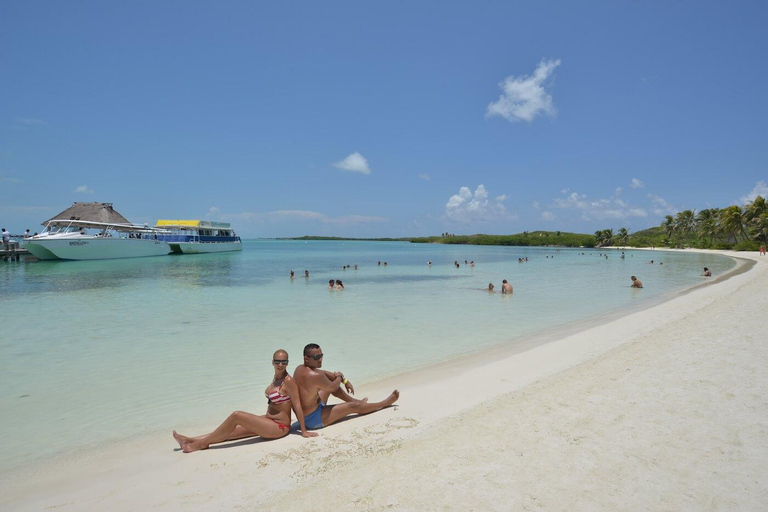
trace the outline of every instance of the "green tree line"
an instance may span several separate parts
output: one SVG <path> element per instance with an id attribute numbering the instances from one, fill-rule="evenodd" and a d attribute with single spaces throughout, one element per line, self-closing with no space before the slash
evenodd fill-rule
<path id="1" fill-rule="evenodd" d="M 595 245 L 603 247 L 618 245 L 639 247 L 645 246 L 689 247 L 719 249 L 758 250 L 760 245 L 768 243 L 768 212 L 764 198 L 758 195 L 753 201 L 743 206 L 733 205 L 723 208 L 714 208 L 704 209 L 698 212 L 694 210 L 685 210 L 674 215 L 667 215 L 659 227 L 646 230 L 630 235 L 624 227 L 615 234 L 612 229 L 596 231 L 594 235 Z"/>

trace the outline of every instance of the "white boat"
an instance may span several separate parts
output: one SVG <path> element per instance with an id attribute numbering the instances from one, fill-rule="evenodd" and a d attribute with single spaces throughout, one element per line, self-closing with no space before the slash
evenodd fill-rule
<path id="1" fill-rule="evenodd" d="M 166 255 L 171 252 L 169 244 L 158 238 L 169 232 L 140 225 L 117 223 L 107 223 L 68 219 L 52 219 L 47 222 L 45 230 L 40 234 L 25 239 L 25 248 L 32 254 L 40 259 L 87 260 L 130 258 Z"/>
<path id="2" fill-rule="evenodd" d="M 242 251 L 242 241 L 231 228 L 230 223 L 208 221 L 204 220 L 158 220 L 155 226 L 156 229 L 162 229 L 170 231 L 168 234 L 158 235 L 158 239 L 168 242 L 172 252 L 177 253 L 191 254 Z"/>

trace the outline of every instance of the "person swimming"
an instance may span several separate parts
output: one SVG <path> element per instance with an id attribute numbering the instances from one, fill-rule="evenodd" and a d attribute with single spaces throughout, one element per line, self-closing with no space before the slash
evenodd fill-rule
<path id="1" fill-rule="evenodd" d="M 340 290 L 338 291 L 344 290 L 344 286 L 342 282 L 342 281 L 337 279 L 335 282 L 336 284 L 336 290 Z"/>
<path id="2" fill-rule="evenodd" d="M 704 271 L 703 276 L 706 277 L 711 277 L 712 275 L 711 271 L 706 267 L 704 267 Z"/>
<path id="3" fill-rule="evenodd" d="M 335 283 L 333 279 L 330 279 L 329 282 L 328 289 L 330 290 L 334 290 L 334 283 Z"/>

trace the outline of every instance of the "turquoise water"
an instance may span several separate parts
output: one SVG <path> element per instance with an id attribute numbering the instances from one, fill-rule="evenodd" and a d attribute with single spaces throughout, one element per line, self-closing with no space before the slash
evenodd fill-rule
<path id="1" fill-rule="evenodd" d="M 173 427 L 186 430 L 213 427 L 235 408 L 261 413 L 266 409 L 263 391 L 272 376 L 271 355 L 276 348 L 288 349 L 292 368 L 301 362 L 301 349 L 308 342 L 320 343 L 326 355 L 325 369 L 344 371 L 356 384 L 419 367 L 622 308 L 637 307 L 703 281 L 702 268 L 707 265 L 716 276 L 735 266 L 733 259 L 715 255 L 627 251 L 624 261 L 612 250 L 607 260 L 597 254 L 603 250 L 433 245 L 374 242 L 245 241 L 242 253 L 172 256 L 140 259 L 87 262 L 0 262 L 0 306 L 4 325 L 0 346 L 0 431 L 5 442 L 0 471 L 115 440 L 157 432 L 167 435 Z M 514 284 L 514 296 L 491 295 L 482 290 L 492 281 L 499 290 L 503 278 Z M 346 291 L 329 293 L 326 282 L 331 278 L 344 280 Z M 630 289 L 629 275 L 635 274 L 646 284 L 643 290 Z M 341 266 L 359 264 L 359 270 L 341 270 Z M 475 269 L 463 264 L 465 259 L 476 261 Z M 292 268 L 300 278 L 288 279 Z M 518 263 L 518 258 L 528 256 L 529 263 Z"/>

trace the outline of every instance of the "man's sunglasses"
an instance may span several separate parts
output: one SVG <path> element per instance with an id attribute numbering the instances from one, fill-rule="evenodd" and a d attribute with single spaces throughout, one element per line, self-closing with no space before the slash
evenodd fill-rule
<path id="1" fill-rule="evenodd" d="M 278 365 L 288 365 L 289 361 L 288 359 L 282 360 L 278 359 L 274 359 L 273 362 L 273 364 Z"/>
<path id="2" fill-rule="evenodd" d="M 310 358 L 311 358 L 315 360 L 319 360 L 323 358 L 323 354 L 316 354 L 318 355 L 314 355 L 306 356 Z"/>

